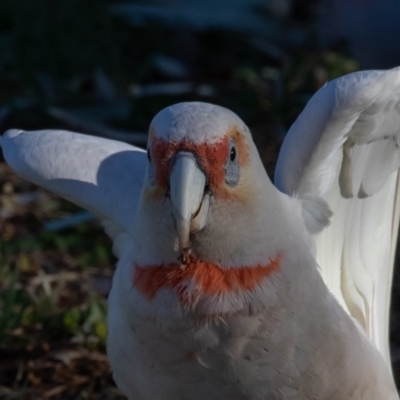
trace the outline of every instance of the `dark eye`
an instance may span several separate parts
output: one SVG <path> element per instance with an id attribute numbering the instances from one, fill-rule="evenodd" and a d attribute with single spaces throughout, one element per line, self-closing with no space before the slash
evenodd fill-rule
<path id="1" fill-rule="evenodd" d="M 233 138 L 231 138 L 228 156 L 226 162 L 224 166 L 225 174 L 225 180 L 228 185 L 233 187 L 238 184 L 240 176 L 240 167 L 238 161 L 238 151 L 235 143 Z"/>
<path id="2" fill-rule="evenodd" d="M 233 146 L 230 151 L 230 160 L 231 162 L 235 161 L 237 153 L 236 151 L 236 147 L 234 146 Z"/>
<path id="3" fill-rule="evenodd" d="M 147 157 L 149 162 L 151 162 L 151 157 L 150 148 L 148 148 L 147 151 Z"/>

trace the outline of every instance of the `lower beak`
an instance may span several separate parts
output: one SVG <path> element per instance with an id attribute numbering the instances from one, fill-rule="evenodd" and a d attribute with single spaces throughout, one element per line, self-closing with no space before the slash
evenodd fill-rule
<path id="1" fill-rule="evenodd" d="M 206 176 L 200 168 L 193 153 L 187 152 L 178 152 L 175 156 L 169 178 L 170 188 L 170 196 L 172 208 L 172 212 L 176 227 L 181 258 L 180 260 L 182 264 L 186 264 L 190 245 L 190 235 L 203 229 L 206 224 L 209 206 L 209 194 L 205 194 L 206 180 Z"/>

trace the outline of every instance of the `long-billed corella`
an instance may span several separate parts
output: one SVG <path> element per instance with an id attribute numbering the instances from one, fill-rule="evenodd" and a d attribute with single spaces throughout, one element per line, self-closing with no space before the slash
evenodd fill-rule
<path id="1" fill-rule="evenodd" d="M 119 259 L 109 300 L 108 354 L 117 384 L 130 400 L 267 400 L 311 399 L 316 400 L 398 400 L 390 365 L 388 338 L 388 324 L 391 282 L 399 218 L 400 114 L 400 70 L 394 70 L 357 72 L 332 81 L 318 91 L 290 129 L 279 156 L 274 185 L 267 176 L 248 129 L 236 114 L 220 106 L 197 102 L 180 103 L 160 111 L 151 122 L 147 152 L 127 144 L 65 131 L 7 131 L 0 139 L 6 161 L 17 174 L 90 210 L 100 218 L 114 243 L 114 251 Z"/>

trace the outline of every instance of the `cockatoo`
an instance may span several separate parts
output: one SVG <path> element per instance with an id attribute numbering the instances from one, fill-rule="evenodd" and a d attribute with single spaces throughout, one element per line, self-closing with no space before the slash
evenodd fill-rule
<path id="1" fill-rule="evenodd" d="M 220 106 L 198 102 L 179 103 L 160 111 L 150 123 L 147 152 L 127 144 L 65 131 L 6 131 L 1 140 L 5 159 L 17 174 L 86 208 L 101 218 L 119 259 L 109 299 L 109 318 L 108 353 L 116 383 L 130 400 L 290 400 L 398 400 L 390 365 L 388 345 L 388 321 L 392 273 L 399 219 L 400 113 L 400 68 L 388 71 L 357 72 L 332 81 L 319 90 L 309 102 L 288 133 L 279 156 L 274 186 L 266 174 L 248 128 L 236 114 Z"/>

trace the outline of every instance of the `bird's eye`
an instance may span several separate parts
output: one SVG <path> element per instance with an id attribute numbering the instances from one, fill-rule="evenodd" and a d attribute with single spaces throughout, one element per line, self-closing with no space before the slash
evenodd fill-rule
<path id="1" fill-rule="evenodd" d="M 230 161 L 233 162 L 235 161 L 237 153 L 236 151 L 236 147 L 234 146 L 232 146 L 230 150 Z"/>
<path id="2" fill-rule="evenodd" d="M 226 183 L 230 186 L 236 186 L 239 181 L 240 173 L 240 169 L 238 159 L 238 152 L 235 141 L 231 138 L 229 146 L 229 151 L 228 156 L 226 162 L 224 166 L 225 172 L 225 179 Z"/>
<path id="3" fill-rule="evenodd" d="M 151 186 L 154 186 L 155 184 L 155 167 L 153 163 L 152 162 L 151 151 L 149 147 L 147 150 L 147 156 L 148 162 L 147 167 L 148 181 Z"/>

